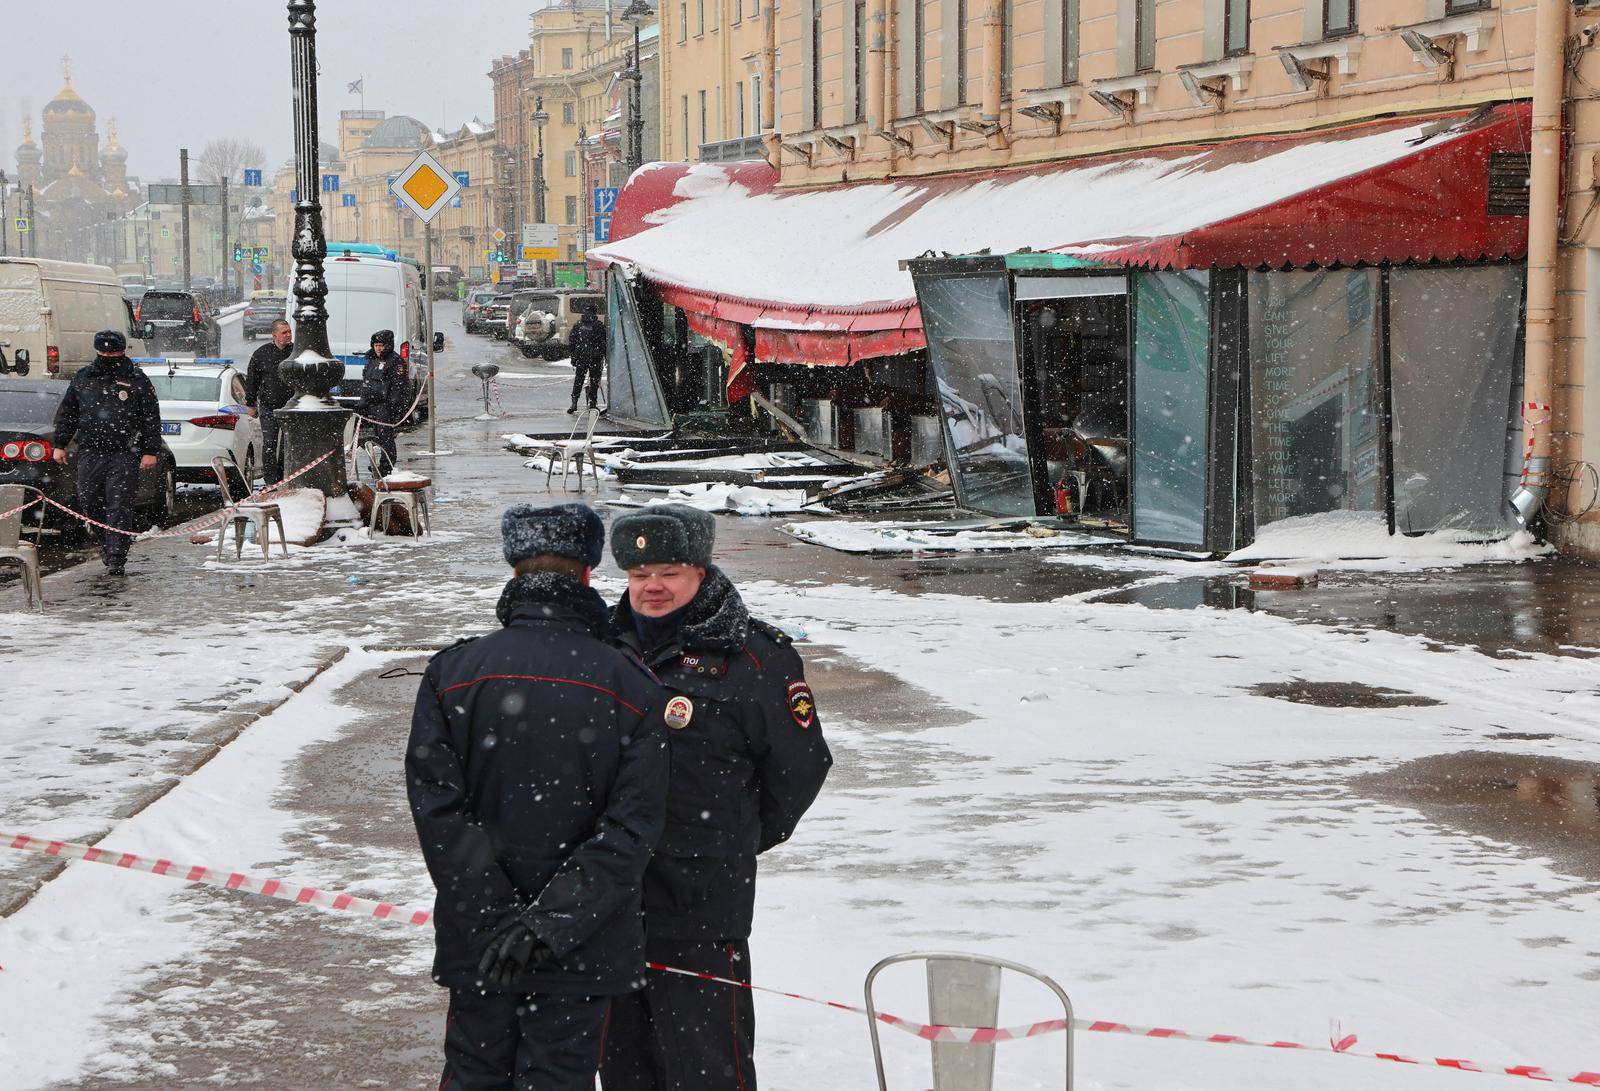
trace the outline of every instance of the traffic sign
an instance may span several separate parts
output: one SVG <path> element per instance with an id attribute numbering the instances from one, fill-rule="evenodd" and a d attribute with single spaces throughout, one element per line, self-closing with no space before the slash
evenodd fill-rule
<path id="1" fill-rule="evenodd" d="M 331 193 L 340 191 L 340 177 L 336 174 L 325 174 L 321 176 L 321 186 L 322 192 Z"/>
<path id="2" fill-rule="evenodd" d="M 602 187 L 595 189 L 593 194 L 594 206 L 593 212 L 597 216 L 607 216 L 614 211 L 619 191 L 617 187 Z"/>
<path id="3" fill-rule="evenodd" d="M 424 222 L 429 223 L 461 189 L 460 183 L 429 153 L 421 152 L 397 177 L 391 188 L 396 197 Z"/>
<path id="4" fill-rule="evenodd" d="M 520 253 L 522 262 L 542 260 L 556 260 L 560 257 L 559 248 L 559 228 L 556 224 L 535 223 L 522 225 Z"/>
<path id="5" fill-rule="evenodd" d="M 253 274 L 260 275 L 264 272 L 264 266 L 261 262 L 257 261 L 252 263 L 251 269 Z"/>
<path id="6" fill-rule="evenodd" d="M 503 229 L 497 228 L 492 234 L 493 239 L 498 243 L 502 242 L 506 239 L 507 234 Z"/>
<path id="7" fill-rule="evenodd" d="M 247 187 L 261 187 L 263 184 L 263 171 L 259 169 L 247 169 L 243 170 L 243 184 Z"/>
<path id="8" fill-rule="evenodd" d="M 594 241 L 599 242 L 609 242 L 610 238 L 612 215 L 595 215 L 594 220 Z"/>
<path id="9" fill-rule="evenodd" d="M 18 234 L 26 234 L 30 232 L 31 228 L 30 222 L 27 217 L 17 217 L 14 221 L 15 228 Z"/>
<path id="10" fill-rule="evenodd" d="M 341 203 L 343 207 L 355 207 L 357 204 L 357 198 L 355 193 L 343 193 Z"/>
<path id="11" fill-rule="evenodd" d="M 467 171 L 455 171 L 453 174 L 456 180 L 462 188 L 470 188 L 470 173 Z"/>

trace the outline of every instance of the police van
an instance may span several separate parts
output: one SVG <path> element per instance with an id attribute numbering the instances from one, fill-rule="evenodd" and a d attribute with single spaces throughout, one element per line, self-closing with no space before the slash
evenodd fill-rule
<path id="1" fill-rule="evenodd" d="M 425 342 L 424 305 L 421 278 L 415 267 L 392 257 L 372 245 L 330 244 L 325 266 L 329 341 L 331 350 L 344 366 L 344 378 L 332 394 L 341 404 L 352 405 L 360 398 L 362 377 L 372 334 L 385 328 L 395 333 L 395 350 L 408 361 L 413 394 L 419 389 L 427 374 L 431 355 Z M 435 337 L 435 349 L 442 347 L 442 334 Z M 425 413 L 425 405 L 419 405 L 417 420 Z M 294 322 L 293 306 L 288 317 Z"/>
<path id="2" fill-rule="evenodd" d="M 122 332 L 132 344 L 135 333 L 131 307 L 123 298 L 123 286 L 116 273 L 108 267 L 38 258 L 0 257 L 0 369 L 0 374 L 67 379 L 96 358 L 92 340 L 98 331 L 110 329 Z"/>

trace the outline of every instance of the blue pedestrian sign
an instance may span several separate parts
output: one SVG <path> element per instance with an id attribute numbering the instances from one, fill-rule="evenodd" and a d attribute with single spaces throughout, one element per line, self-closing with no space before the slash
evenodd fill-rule
<path id="1" fill-rule="evenodd" d="M 14 221 L 15 228 L 18 234 L 26 234 L 30 232 L 31 228 L 30 222 L 27 217 L 17 217 Z"/>
<path id="2" fill-rule="evenodd" d="M 594 190 L 594 213 L 597 217 L 602 216 L 608 216 L 614 211 L 619 191 L 617 187 L 599 187 Z"/>
<path id="3" fill-rule="evenodd" d="M 259 169 L 250 169 L 248 168 L 243 170 L 243 184 L 248 187 L 261 187 L 263 184 L 263 171 Z"/>
<path id="4" fill-rule="evenodd" d="M 341 195 L 342 198 L 341 203 L 342 207 L 354 207 L 358 204 L 356 194 L 350 193 L 345 193 Z"/>
<path id="5" fill-rule="evenodd" d="M 612 216 L 608 215 L 596 215 L 594 219 L 594 241 L 601 243 L 610 241 L 611 225 Z"/>
<path id="6" fill-rule="evenodd" d="M 322 192 L 329 193 L 339 192 L 340 188 L 340 177 L 336 174 L 325 174 L 321 176 L 321 186 Z"/>
<path id="7" fill-rule="evenodd" d="M 470 188 L 470 173 L 467 171 L 454 171 L 453 174 L 459 185 L 463 188 Z"/>

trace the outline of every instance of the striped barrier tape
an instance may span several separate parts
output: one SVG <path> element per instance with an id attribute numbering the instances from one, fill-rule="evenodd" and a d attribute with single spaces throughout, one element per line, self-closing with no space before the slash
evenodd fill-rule
<path id="1" fill-rule="evenodd" d="M 386 422 L 373 419 L 352 410 L 352 414 L 356 419 L 376 426 L 397 428 L 406 422 L 416 411 L 429 386 L 433 381 L 433 374 L 430 369 L 427 381 L 419 385 L 417 394 L 409 409 L 396 422 Z"/>
<path id="2" fill-rule="evenodd" d="M 20 513 L 33 506 L 41 502 L 39 498 L 24 503 L 14 508 L 4 512 L 0 512 L 0 521 Z"/>
<path id="3" fill-rule="evenodd" d="M 1147 1038 L 1322 1053 L 1378 1061 L 1528 1079 L 1541 1082 L 1600 1088 L 1600 1071 L 1553 1072 L 1539 1065 L 1491 1066 L 1460 1058 L 1414 1057 L 1398 1053 L 1356 1052 L 1357 1035 L 1335 1031 L 1327 1045 L 1313 1045 L 1283 1040 L 1255 1040 L 1232 1034 L 1206 1034 L 1178 1029 L 1096 1020 L 1059 1018 L 1008 1027 L 964 1027 L 924 1024 L 885 1012 L 869 1013 L 864 1007 L 809 996 L 649 961 L 651 970 L 773 995 L 859 1015 L 872 1015 L 880 1022 L 926 1041 L 989 1044 L 1033 1038 L 1071 1029 L 1082 1032 L 1115 1034 Z M 272 879 L 263 880 L 241 872 L 190 865 L 28 835 L 0 832 L 0 846 L 59 858 L 83 860 L 200 884 L 419 926 L 431 924 L 433 913 Z"/>
<path id="4" fill-rule="evenodd" d="M 1540 403 L 1524 402 L 1522 413 L 1526 433 L 1523 466 L 1519 484 L 1526 485 L 1530 476 L 1531 465 L 1538 426 L 1549 423 L 1553 417 L 1552 406 Z M 1544 415 L 1537 420 L 1530 416 L 1531 411 L 1541 411 Z"/>

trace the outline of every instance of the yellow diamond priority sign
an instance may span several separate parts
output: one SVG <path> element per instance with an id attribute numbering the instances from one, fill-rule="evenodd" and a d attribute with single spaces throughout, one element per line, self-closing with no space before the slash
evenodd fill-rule
<path id="1" fill-rule="evenodd" d="M 430 153 L 422 152 L 396 177 L 390 188 L 395 197 L 408 207 L 426 223 L 430 222 L 451 200 L 460 191 L 461 185 L 450 171 L 446 170 Z"/>

